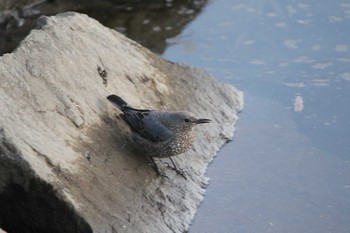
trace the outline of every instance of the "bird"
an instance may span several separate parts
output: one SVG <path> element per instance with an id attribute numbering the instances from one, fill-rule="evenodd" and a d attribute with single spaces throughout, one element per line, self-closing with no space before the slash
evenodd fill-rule
<path id="1" fill-rule="evenodd" d="M 114 94 L 107 96 L 108 100 L 122 112 L 121 117 L 131 129 L 131 136 L 137 147 L 141 149 L 143 153 L 152 163 L 158 175 L 162 175 L 158 167 L 153 158 L 169 158 L 173 165 L 174 170 L 179 174 L 182 173 L 176 166 L 171 157 L 181 154 L 190 149 L 195 140 L 195 136 L 193 130 L 194 126 L 212 122 L 212 119 L 200 118 L 196 118 L 193 113 L 186 111 L 159 111 L 147 109 L 139 109 L 132 107 L 124 100 L 120 97 Z"/>

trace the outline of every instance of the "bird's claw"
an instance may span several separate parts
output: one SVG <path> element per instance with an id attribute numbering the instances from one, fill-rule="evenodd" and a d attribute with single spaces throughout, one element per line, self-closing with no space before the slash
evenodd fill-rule
<path id="1" fill-rule="evenodd" d="M 185 179 L 187 180 L 186 172 L 181 170 L 175 169 L 177 170 L 175 170 L 177 174 L 181 176 Z"/>
<path id="2" fill-rule="evenodd" d="M 166 172 L 161 171 L 157 171 L 157 175 L 161 177 L 163 177 L 169 179 L 169 177 L 164 173 Z"/>
<path id="3" fill-rule="evenodd" d="M 183 178 L 187 180 L 186 174 L 184 173 L 187 173 L 181 170 L 176 167 L 172 166 L 168 163 L 166 163 L 167 165 L 167 167 L 171 168 L 173 170 L 179 175 L 183 177 Z"/>
<path id="4" fill-rule="evenodd" d="M 163 177 L 169 179 L 169 178 L 165 173 L 165 172 L 161 170 L 157 167 L 153 167 L 156 173 L 159 177 Z"/>

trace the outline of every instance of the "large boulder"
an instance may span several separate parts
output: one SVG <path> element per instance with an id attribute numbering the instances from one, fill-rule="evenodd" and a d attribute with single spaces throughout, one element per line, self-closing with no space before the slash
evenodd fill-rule
<path id="1" fill-rule="evenodd" d="M 38 22 L 38 27 L 25 38 L 14 52 L 0 57 L 0 228 L 9 232 L 182 232 L 186 230 L 203 196 L 207 180 L 204 174 L 207 166 L 221 145 L 232 138 L 237 115 L 242 106 L 242 94 L 232 86 L 217 81 L 201 70 L 165 60 L 115 31 L 107 28 L 85 15 L 70 12 L 51 17 L 42 17 Z M 119 112 L 106 100 L 106 96 L 113 93 L 119 95 L 136 107 L 164 110 L 188 110 L 201 117 L 210 118 L 214 121 L 196 129 L 197 141 L 191 150 L 174 158 L 179 168 L 186 172 L 184 178 L 168 167 L 168 159 L 155 160 L 169 178 L 157 176 L 145 157 L 134 151 L 129 129 L 119 116 Z"/>

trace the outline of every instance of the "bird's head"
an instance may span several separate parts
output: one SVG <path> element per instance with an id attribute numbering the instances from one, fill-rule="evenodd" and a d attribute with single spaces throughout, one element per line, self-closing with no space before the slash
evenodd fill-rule
<path id="1" fill-rule="evenodd" d="M 187 112 L 169 112 L 165 118 L 162 118 L 166 120 L 163 123 L 173 130 L 187 130 L 192 129 L 192 127 L 199 124 L 210 123 L 211 121 L 210 119 L 200 118 L 196 118 L 193 113 Z"/>

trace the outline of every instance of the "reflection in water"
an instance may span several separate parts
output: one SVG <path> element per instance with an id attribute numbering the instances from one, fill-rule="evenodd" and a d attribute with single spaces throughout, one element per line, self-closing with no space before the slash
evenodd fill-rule
<path id="1" fill-rule="evenodd" d="M 340 77 L 347 81 L 350 81 L 350 72 L 346 72 L 348 73 L 344 73 L 340 74 Z"/>
<path id="2" fill-rule="evenodd" d="M 87 14 L 96 19 L 104 25 L 117 30 L 148 48 L 157 53 L 162 53 L 166 46 L 166 39 L 176 36 L 186 24 L 195 18 L 196 16 L 206 4 L 207 0 L 173 0 L 139 1 L 109 0 L 47 0 L 49 1 L 37 0 L 40 4 L 20 6 L 18 1 L 12 1 L 17 7 L 6 9 L 12 5 L 10 3 L 5 6 L 0 5 L 0 55 L 7 52 L 11 52 L 17 45 L 29 32 L 34 26 L 37 19 L 40 15 L 53 15 L 61 12 L 70 11 L 74 11 Z M 7 17 L 1 17 L 6 13 Z M 5 1 L 10 2 L 10 0 Z"/>
<path id="3" fill-rule="evenodd" d="M 347 52 L 348 50 L 348 45 L 336 45 L 335 51 L 340 52 Z"/>
<path id="4" fill-rule="evenodd" d="M 298 41 L 296 40 L 290 39 L 288 39 L 284 41 L 284 44 L 287 48 L 292 49 L 297 49 L 298 47 Z"/>
<path id="5" fill-rule="evenodd" d="M 325 63 L 314 63 L 316 64 L 312 65 L 312 68 L 317 69 L 326 69 L 328 67 L 333 65 L 333 63 L 331 62 L 327 62 Z"/>
<path id="6" fill-rule="evenodd" d="M 325 86 L 329 86 L 329 84 L 330 80 L 328 79 L 323 79 L 320 78 L 316 79 L 311 80 L 313 81 L 313 85 L 316 86 L 321 86 L 319 87 Z"/>
<path id="7" fill-rule="evenodd" d="M 304 104 L 303 99 L 299 93 L 297 94 L 296 94 L 294 102 L 294 111 L 297 112 L 301 112 L 303 110 L 304 106 Z"/>
<path id="8" fill-rule="evenodd" d="M 315 61 L 315 60 L 310 58 L 306 56 L 300 56 L 296 58 L 292 61 L 294 62 L 299 63 L 314 63 Z"/>

